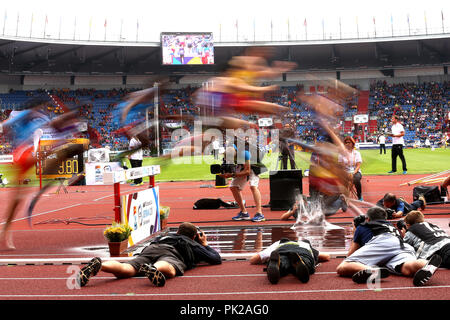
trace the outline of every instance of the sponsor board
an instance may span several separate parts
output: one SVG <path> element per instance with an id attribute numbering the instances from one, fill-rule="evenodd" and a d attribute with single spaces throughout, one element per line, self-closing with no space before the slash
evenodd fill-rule
<path id="1" fill-rule="evenodd" d="M 148 166 L 136 168 L 132 168 L 127 170 L 119 171 L 108 172 L 104 172 L 103 175 L 104 184 L 111 184 L 123 182 L 127 180 L 131 180 L 143 177 L 152 176 L 160 174 L 160 165 L 154 165 L 152 166 Z"/>
<path id="2" fill-rule="evenodd" d="M 258 123 L 259 127 L 268 127 L 273 125 L 273 121 L 272 118 L 260 118 L 259 120 L 258 118 Z"/>
<path id="3" fill-rule="evenodd" d="M 359 115 L 354 115 L 354 123 L 357 124 L 364 123 L 368 123 L 369 118 L 367 114 L 357 114 Z"/>
<path id="4" fill-rule="evenodd" d="M 123 171 L 123 169 L 118 162 L 91 162 L 85 164 L 86 176 L 86 185 L 98 185 L 113 184 L 111 183 L 105 183 L 104 178 L 104 173 L 110 173 L 118 171 Z"/>
<path id="5" fill-rule="evenodd" d="M 122 210 L 121 215 L 121 222 L 130 226 L 133 230 L 129 239 L 129 245 L 131 246 L 145 239 L 161 229 L 160 223 L 159 206 L 159 186 L 156 187 L 125 195 L 121 197 L 121 206 Z"/>
<path id="6" fill-rule="evenodd" d="M 125 174 L 126 178 L 126 179 L 130 180 L 139 178 L 149 176 L 160 174 L 160 168 L 159 164 L 154 166 L 149 166 L 133 168 L 126 170 Z"/>
<path id="7" fill-rule="evenodd" d="M 0 163 L 13 163 L 13 155 L 0 155 Z"/>

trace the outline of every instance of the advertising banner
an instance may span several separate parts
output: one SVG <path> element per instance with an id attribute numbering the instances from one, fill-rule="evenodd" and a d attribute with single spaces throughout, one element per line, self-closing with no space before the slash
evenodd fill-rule
<path id="1" fill-rule="evenodd" d="M 160 224 L 159 205 L 159 186 L 156 187 L 125 195 L 121 197 L 121 206 L 122 210 L 121 217 L 121 222 L 130 226 L 133 230 L 129 239 L 129 245 L 131 246 L 145 239 L 157 231 L 161 230 Z"/>
<path id="2" fill-rule="evenodd" d="M 0 163 L 13 163 L 13 155 L 0 155 Z"/>
<path id="3" fill-rule="evenodd" d="M 118 162 L 89 162 L 85 164 L 86 176 L 86 185 L 98 185 L 113 184 L 104 182 L 104 173 L 119 171 L 124 171 Z"/>

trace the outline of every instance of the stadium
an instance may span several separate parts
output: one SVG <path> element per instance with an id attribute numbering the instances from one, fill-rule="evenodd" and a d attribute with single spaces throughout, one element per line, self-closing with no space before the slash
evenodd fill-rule
<path id="1" fill-rule="evenodd" d="M 450 208 L 448 198 L 450 126 L 449 50 L 450 44 L 449 6 L 445 2 L 417 3 L 415 7 L 395 3 L 390 10 L 348 4 L 348 9 L 330 5 L 320 13 L 317 5 L 285 12 L 269 4 L 264 8 L 239 9 L 239 3 L 229 3 L 221 14 L 200 16 L 201 12 L 162 14 L 153 20 L 140 15 L 139 5 L 116 12 L 99 4 L 82 4 L 91 9 L 62 13 L 48 4 L 35 8 L 20 2 L 6 6 L 0 29 L 0 114 L 2 123 L 0 137 L 0 197 L 2 201 L 0 263 L 0 295 L 2 300 L 179 300 L 196 301 L 222 309 L 216 317 L 224 317 L 224 301 L 245 300 L 254 312 L 266 312 L 253 300 L 266 300 L 272 315 L 286 305 L 269 305 L 272 300 L 449 300 L 450 272 L 443 261 L 435 266 L 425 285 L 416 285 L 416 275 L 392 271 L 388 278 L 361 284 L 340 273 L 341 267 L 353 253 L 355 218 L 364 214 L 389 192 L 408 205 L 425 199 L 411 211 L 421 211 L 427 222 L 440 230 L 439 241 L 448 241 Z M 221 265 L 202 265 L 176 277 L 151 265 L 152 273 L 119 280 L 105 266 L 109 260 L 126 265 L 153 242 L 178 230 L 185 221 L 201 228 L 209 247 L 220 254 Z M 298 274 L 274 277 L 267 265 L 251 263 L 254 256 L 286 237 L 293 241 L 308 239 L 313 249 L 330 257 L 315 264 L 306 281 Z M 231 172 L 212 173 L 213 165 L 221 170 L 231 148 L 239 155 L 239 142 L 253 160 L 255 151 L 263 172 L 236 187 L 248 164 L 238 163 Z M 359 181 L 342 173 L 345 167 L 340 160 L 348 137 L 362 160 L 358 163 Z M 117 222 L 133 229 L 117 254 L 113 254 L 104 230 Z M 323 199 L 332 196 L 345 203 L 334 209 L 336 202 L 310 209 L 315 187 Z M 395 213 L 387 219 L 394 227 L 407 216 Z M 179 302 L 173 306 L 173 317 L 187 314 Z M 103 268 L 92 272 L 94 257 L 101 257 Z M 403 135 L 396 136 L 394 117 L 402 126 Z M 154 274 L 163 274 L 165 285 L 153 282 Z M 234 149 L 225 133 L 235 132 Z M 90 273 L 80 287 L 78 275 Z M 140 143 L 136 149 L 129 143 L 138 136 Z M 132 155 L 143 152 L 137 164 Z M 283 137 L 285 127 L 290 129 L 289 138 Z M 221 141 L 216 148 L 210 137 Z M 434 259 L 428 257 L 424 271 Z"/>

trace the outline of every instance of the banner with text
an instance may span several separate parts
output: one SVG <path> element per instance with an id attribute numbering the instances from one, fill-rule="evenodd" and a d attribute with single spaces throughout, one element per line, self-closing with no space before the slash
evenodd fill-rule
<path id="1" fill-rule="evenodd" d="M 121 217 L 121 222 L 130 226 L 133 230 L 129 239 L 129 245 L 133 245 L 145 239 L 161 229 L 160 223 L 159 204 L 159 188 L 157 185 L 156 187 L 125 195 L 121 197 L 121 206 L 122 210 Z"/>

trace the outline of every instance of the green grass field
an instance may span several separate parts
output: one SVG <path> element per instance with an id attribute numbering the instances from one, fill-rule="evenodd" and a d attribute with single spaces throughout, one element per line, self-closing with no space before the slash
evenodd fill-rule
<path id="1" fill-rule="evenodd" d="M 212 163 L 220 163 L 220 161 L 214 161 L 213 156 L 198 156 L 194 157 L 187 157 L 162 163 L 158 163 L 158 158 L 145 158 L 143 165 L 161 164 L 161 174 L 156 177 L 156 181 L 214 180 L 215 176 L 211 174 L 209 168 Z M 408 168 L 408 174 L 431 174 L 441 172 L 450 168 L 450 149 L 443 149 L 439 148 L 432 151 L 429 149 L 405 149 L 404 152 Z M 378 150 L 361 150 L 361 154 L 363 159 L 362 170 L 363 175 L 384 175 L 391 170 L 391 151 L 388 149 L 386 155 L 380 155 Z M 310 154 L 303 152 L 296 152 L 296 160 L 297 166 L 303 170 L 308 169 Z M 263 162 L 271 171 L 276 168 L 278 154 L 271 155 L 266 155 Z M 0 173 L 10 181 L 12 176 L 11 165 L 0 165 Z M 29 175 L 32 186 L 39 183 L 38 178 L 34 175 L 34 170 L 30 170 Z M 401 160 L 397 159 L 398 172 L 401 173 Z M 261 175 L 261 178 L 268 178 L 269 174 L 267 172 Z"/>
<path id="2" fill-rule="evenodd" d="M 436 149 L 432 151 L 429 149 L 405 149 L 404 152 L 408 168 L 408 174 L 430 174 L 444 171 L 450 168 L 450 149 Z M 210 174 L 209 167 L 210 163 L 215 163 L 212 156 L 204 156 L 202 164 L 201 157 L 191 159 L 185 159 L 187 164 L 177 164 L 173 163 L 162 167 L 161 173 L 156 180 L 163 181 L 200 180 L 211 180 L 215 177 Z M 391 151 L 387 149 L 387 153 L 380 155 L 378 150 L 361 150 L 363 161 L 361 169 L 364 175 L 384 175 L 391 170 Z M 302 152 L 296 152 L 296 164 L 303 170 L 308 169 L 309 163 L 310 153 Z M 276 169 L 278 154 L 265 155 L 263 162 L 270 170 Z M 148 158 L 144 160 L 144 165 L 156 164 L 155 158 Z M 402 173 L 401 162 L 397 157 L 397 162 L 398 172 Z M 269 174 L 267 172 L 261 175 L 262 178 L 268 178 Z"/>

